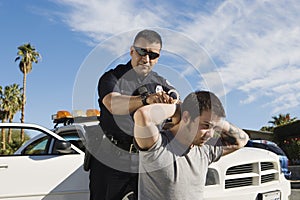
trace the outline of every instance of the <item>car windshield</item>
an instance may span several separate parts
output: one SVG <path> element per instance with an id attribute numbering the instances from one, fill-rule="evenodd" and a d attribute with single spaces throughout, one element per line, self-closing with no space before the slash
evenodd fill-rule
<path id="1" fill-rule="evenodd" d="M 58 134 L 66 140 L 70 142 L 77 147 L 83 151 L 85 151 L 85 147 L 83 143 L 81 138 L 78 135 L 77 131 L 68 131 L 64 132 Z"/>
<path id="2" fill-rule="evenodd" d="M 285 155 L 285 154 L 282 149 L 281 149 L 277 146 L 270 144 L 259 143 L 253 142 L 249 142 L 251 143 L 247 145 L 247 146 L 259 148 L 263 149 L 268 150 L 278 155 L 286 156 Z"/>

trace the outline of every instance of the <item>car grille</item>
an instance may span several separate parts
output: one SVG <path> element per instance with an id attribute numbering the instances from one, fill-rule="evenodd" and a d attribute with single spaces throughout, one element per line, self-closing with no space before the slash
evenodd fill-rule
<path id="1" fill-rule="evenodd" d="M 273 181 L 278 180 L 279 176 L 279 172 L 280 172 L 276 163 L 270 162 L 259 162 L 257 163 L 253 163 L 240 165 L 231 167 L 227 169 L 226 174 L 225 185 L 225 189 L 226 189 L 249 186 L 256 186 L 267 183 Z"/>
<path id="2" fill-rule="evenodd" d="M 262 175 L 261 179 L 261 183 L 271 182 L 271 181 L 275 180 L 275 174 L 269 174 L 265 175 Z"/>
<path id="3" fill-rule="evenodd" d="M 253 167 L 252 164 L 246 164 L 244 165 L 240 165 L 232 167 L 227 170 L 226 175 L 240 174 L 243 173 L 249 173 L 253 171 Z"/>

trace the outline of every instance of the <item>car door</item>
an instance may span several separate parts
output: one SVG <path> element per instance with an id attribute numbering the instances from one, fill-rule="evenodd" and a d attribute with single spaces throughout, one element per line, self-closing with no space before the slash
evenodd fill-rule
<path id="1" fill-rule="evenodd" d="M 60 153 L 54 150 L 55 144 L 62 139 L 58 137 L 52 132 L 36 126 L 22 126 L 25 132 L 26 137 L 32 137 L 27 142 L 12 155 L 0 155 L 0 199 L 8 199 L 36 200 L 40 199 L 47 200 L 58 200 L 60 199 L 69 200 L 73 199 L 88 200 L 88 173 L 84 171 L 82 166 L 84 159 L 84 153 L 72 145 L 70 152 Z M 20 133 L 21 127 L 18 126 L 6 126 L 0 125 L 0 129 L 7 133 L 11 131 L 16 134 Z"/>

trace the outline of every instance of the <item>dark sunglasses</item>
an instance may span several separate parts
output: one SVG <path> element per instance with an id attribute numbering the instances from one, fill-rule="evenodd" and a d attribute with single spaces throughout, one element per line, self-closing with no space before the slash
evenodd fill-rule
<path id="1" fill-rule="evenodd" d="M 157 58 L 161 55 L 160 54 L 153 52 L 147 51 L 146 49 L 134 46 L 135 51 L 141 56 L 145 56 L 148 55 L 150 60 L 152 60 Z"/>

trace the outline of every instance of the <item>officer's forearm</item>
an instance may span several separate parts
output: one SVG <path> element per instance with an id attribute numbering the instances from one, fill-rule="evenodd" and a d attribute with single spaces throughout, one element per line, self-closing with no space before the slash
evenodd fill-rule
<path id="1" fill-rule="evenodd" d="M 107 95 L 106 95 L 103 100 L 103 103 L 109 111 L 113 114 L 118 115 L 122 115 L 129 114 L 133 112 L 139 108 L 143 106 L 143 104 L 140 96 L 134 96 L 122 95 L 118 93 L 111 93 Z"/>

